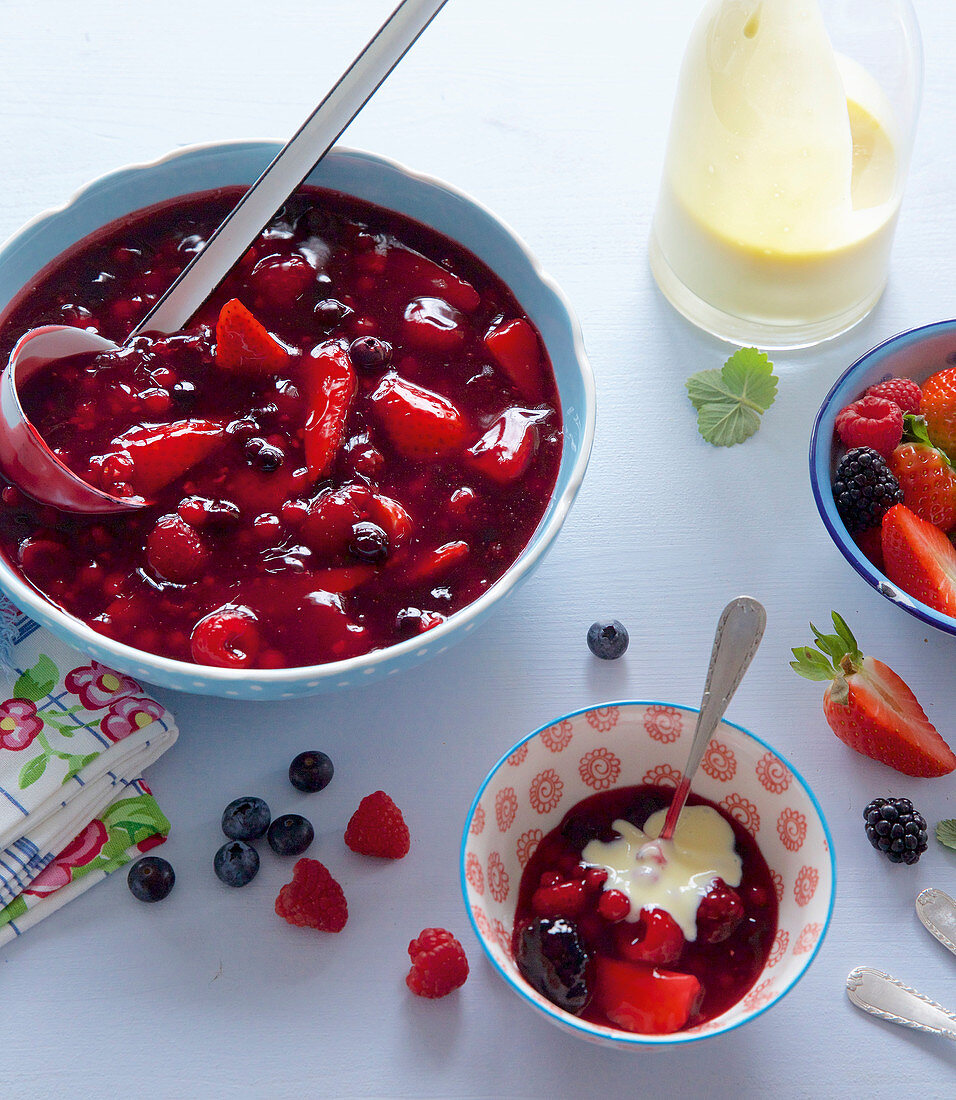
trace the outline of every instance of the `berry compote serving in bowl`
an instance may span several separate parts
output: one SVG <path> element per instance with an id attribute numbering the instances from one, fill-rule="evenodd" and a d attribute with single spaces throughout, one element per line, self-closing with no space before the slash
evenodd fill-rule
<path id="1" fill-rule="evenodd" d="M 810 441 L 810 478 L 815 501 L 828 533 L 847 560 L 881 595 L 924 622 L 950 634 L 956 634 L 956 551 L 952 541 L 956 528 L 956 344 L 956 321 L 948 320 L 903 332 L 870 350 L 849 367 L 830 390 L 817 415 Z"/>
<path id="2" fill-rule="evenodd" d="M 826 823 L 812 793 L 792 767 L 764 742 L 724 720 L 708 746 L 672 841 L 656 841 L 693 737 L 696 711 L 663 703 L 626 702 L 589 709 L 567 716 L 527 737 L 498 762 L 481 787 L 466 820 L 461 859 L 462 888 L 473 925 L 492 964 L 511 988 L 552 1022 L 581 1037 L 625 1048 L 683 1043 L 733 1029 L 767 1009 L 794 985 L 818 951 L 832 910 L 835 870 Z"/>
<path id="3" fill-rule="evenodd" d="M 368 154 L 334 151 L 276 216 L 183 332 L 123 340 L 217 226 L 272 154 L 270 145 L 202 147 L 105 178 L 27 228 L 0 252 L 0 300 L 13 299 L 0 317 L 0 353 L 4 361 L 23 332 L 53 322 L 89 329 L 123 346 L 61 360 L 23 382 L 17 395 L 29 422 L 61 463 L 98 490 L 147 505 L 118 515 L 75 515 L 41 504 L 15 484 L 5 485 L 0 508 L 0 585 L 28 612 L 113 667 L 184 690 L 259 697 L 291 695 L 352 683 L 424 657 L 468 630 L 533 567 L 558 531 L 583 475 L 593 431 L 593 383 L 575 323 L 562 299 L 515 237 L 481 207 L 451 189 Z"/>

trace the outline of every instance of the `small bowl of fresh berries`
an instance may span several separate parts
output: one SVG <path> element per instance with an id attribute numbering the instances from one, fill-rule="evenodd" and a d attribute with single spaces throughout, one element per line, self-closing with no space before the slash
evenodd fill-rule
<path id="1" fill-rule="evenodd" d="M 128 336 L 273 156 L 277 148 L 264 142 L 195 147 L 94 181 L 62 208 L 38 217 L 0 250 L 0 358 L 6 359 L 23 333 L 50 324 L 70 324 L 115 342 L 63 360 L 23 382 L 16 395 L 28 429 L 64 471 L 110 499 L 139 505 L 115 514 L 81 515 L 58 508 L 42 482 L 23 481 L 18 456 L 0 452 L 6 475 L 0 495 L 0 587 L 30 615 L 106 664 L 148 681 L 192 692 L 260 698 L 286 697 L 361 683 L 439 652 L 474 628 L 534 567 L 557 535 L 584 475 L 594 428 L 594 384 L 578 328 L 564 298 L 515 235 L 480 205 L 452 188 L 371 154 L 335 149 L 277 214 L 181 333 Z"/>
<path id="2" fill-rule="evenodd" d="M 579 1037 L 626 1049 L 681 1044 L 729 1031 L 762 1013 L 793 987 L 816 955 L 829 922 L 834 895 L 835 867 L 827 826 L 815 797 L 797 772 L 767 744 L 735 724 L 723 721 L 709 744 L 672 840 L 657 840 L 694 733 L 696 710 L 663 703 L 625 702 L 573 713 L 525 738 L 495 765 L 479 790 L 466 820 L 461 853 L 461 883 L 472 924 L 493 967 L 518 996 L 551 1022 Z"/>
<path id="3" fill-rule="evenodd" d="M 956 550 L 951 539 L 956 526 L 956 324 L 951 319 L 906 331 L 873 348 L 850 366 L 829 392 L 816 418 L 810 442 L 810 471 L 812 490 L 820 515 L 833 541 L 857 572 L 886 598 L 924 622 L 950 634 L 956 634 Z"/>

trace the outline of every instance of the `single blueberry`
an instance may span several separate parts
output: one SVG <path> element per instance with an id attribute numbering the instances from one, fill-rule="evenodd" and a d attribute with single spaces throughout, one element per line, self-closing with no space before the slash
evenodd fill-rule
<path id="1" fill-rule="evenodd" d="M 381 563 L 389 556 L 389 537 L 382 527 L 370 521 L 361 521 L 354 525 L 352 531 L 352 538 L 349 544 L 349 551 L 360 560 L 375 564 Z"/>
<path id="2" fill-rule="evenodd" d="M 629 636 L 625 627 L 617 620 L 595 621 L 590 627 L 587 634 L 587 643 L 592 653 L 597 657 L 604 660 L 612 660 L 620 658 L 628 648 Z"/>
<path id="3" fill-rule="evenodd" d="M 214 858 L 214 871 L 218 878 L 225 884 L 232 887 L 241 887 L 247 885 L 256 875 L 259 869 L 259 856 L 255 848 L 242 841 L 234 840 L 226 843 L 218 850 Z"/>
<path id="4" fill-rule="evenodd" d="M 304 793 L 312 793 L 320 791 L 326 787 L 333 777 L 334 769 L 332 761 L 325 753 L 314 750 L 299 753 L 291 763 L 289 769 L 289 779 L 293 786 Z"/>
<path id="5" fill-rule="evenodd" d="M 222 816 L 222 830 L 228 838 L 238 840 L 254 840 L 264 835 L 270 824 L 271 814 L 269 807 L 263 799 L 253 796 L 234 799 L 225 809 Z"/>
<path id="6" fill-rule="evenodd" d="M 297 814 L 287 814 L 274 820 L 268 830 L 267 839 L 274 852 L 279 855 L 299 855 L 307 849 L 314 838 L 314 828 L 308 820 Z"/>
<path id="7" fill-rule="evenodd" d="M 392 345 L 388 342 L 373 336 L 361 336 L 351 342 L 349 349 L 349 355 L 353 363 L 358 369 L 369 372 L 384 369 L 392 359 Z"/>
<path id="8" fill-rule="evenodd" d="M 147 856 L 134 863 L 128 872 L 127 881 L 130 890 L 134 897 L 143 902 L 155 902 L 164 899 L 171 891 L 175 882 L 175 873 L 169 862 L 161 857 Z"/>

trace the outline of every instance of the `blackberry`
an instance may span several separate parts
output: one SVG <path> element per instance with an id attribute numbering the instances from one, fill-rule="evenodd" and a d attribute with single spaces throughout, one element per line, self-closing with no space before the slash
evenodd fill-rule
<path id="1" fill-rule="evenodd" d="M 519 971 L 530 985 L 557 1006 L 574 1014 L 580 1013 L 588 1004 L 592 991 L 592 961 L 582 943 L 576 924 L 564 918 L 539 918 L 521 929 L 517 939 L 515 957 Z"/>
<path id="2" fill-rule="evenodd" d="M 866 835 L 872 846 L 883 853 L 894 863 L 915 864 L 927 847 L 927 827 L 925 819 L 914 807 L 910 800 L 902 797 L 873 799 L 865 808 L 863 813 Z"/>
<path id="3" fill-rule="evenodd" d="M 587 643 L 592 653 L 597 657 L 603 660 L 614 660 L 620 658 L 627 649 L 629 641 L 628 631 L 619 621 L 615 620 L 595 621 L 587 631 Z"/>
<path id="4" fill-rule="evenodd" d="M 903 493 L 898 481 L 889 468 L 884 458 L 874 449 L 867 447 L 858 447 L 850 450 L 842 457 L 837 467 L 832 486 L 837 510 L 851 533 L 879 526 L 883 516 L 890 507 L 903 501 Z"/>

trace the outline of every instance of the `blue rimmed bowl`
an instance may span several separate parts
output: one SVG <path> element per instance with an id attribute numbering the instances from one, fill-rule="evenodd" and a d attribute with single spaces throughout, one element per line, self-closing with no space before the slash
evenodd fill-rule
<path id="1" fill-rule="evenodd" d="M 892 377 L 910 378 L 921 383 L 933 373 L 956 364 L 956 320 L 944 320 L 905 331 L 886 340 L 861 356 L 838 379 L 825 398 L 815 419 L 811 435 L 809 457 L 811 488 L 818 511 L 833 542 L 853 568 L 886 599 L 928 624 L 948 634 L 956 635 L 956 619 L 937 611 L 898 588 L 868 559 L 856 543 L 838 513 L 832 489 L 832 479 L 841 451 L 834 427 L 836 417 L 842 409 L 863 395 L 869 387 Z"/>
<path id="2" fill-rule="evenodd" d="M 693 786 L 694 792 L 720 805 L 750 832 L 771 869 L 778 899 L 778 927 L 765 967 L 743 999 L 721 1015 L 696 1028 L 667 1035 L 636 1034 L 588 1022 L 557 1007 L 526 983 L 515 965 L 511 941 L 521 874 L 537 845 L 579 801 L 600 791 L 642 784 L 676 786 L 694 734 L 696 709 L 657 702 L 621 702 L 574 712 L 527 736 L 498 761 L 480 787 L 466 819 L 460 857 L 461 886 L 471 923 L 493 968 L 522 1001 L 555 1025 L 580 1038 L 624 1049 L 678 1046 L 735 1029 L 770 1008 L 797 983 L 817 954 L 831 917 L 835 891 L 835 864 L 829 832 L 821 809 L 809 786 L 789 763 L 762 740 L 733 723 L 722 721 L 708 747 Z"/>
<path id="3" fill-rule="evenodd" d="M 484 206 L 445 183 L 414 172 L 384 157 L 339 147 L 328 154 L 306 182 L 353 195 L 417 219 L 456 240 L 484 261 L 509 287 L 542 336 L 553 365 L 559 391 L 564 428 L 563 451 L 556 484 L 541 521 L 518 560 L 481 597 L 423 636 L 344 661 L 281 670 L 239 670 L 200 666 L 147 653 L 108 639 L 68 614 L 28 585 L 7 562 L 0 559 L 0 588 L 31 617 L 99 661 L 148 682 L 192 693 L 259 699 L 288 698 L 351 686 L 397 672 L 443 651 L 470 632 L 535 569 L 559 532 L 584 476 L 594 435 L 595 385 L 578 324 L 565 297 L 538 264 L 522 241 Z M 61 208 L 41 214 L 0 247 L 0 312 L 42 268 L 73 244 L 113 220 L 150 205 L 182 195 L 232 185 L 251 184 L 280 149 L 275 142 L 233 142 L 188 147 L 151 164 L 129 166 L 92 182 Z"/>

